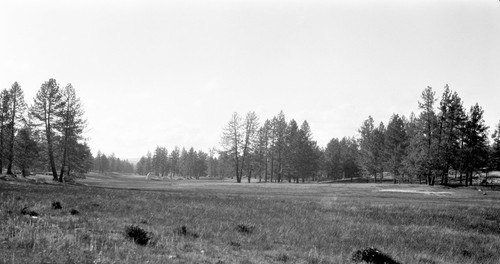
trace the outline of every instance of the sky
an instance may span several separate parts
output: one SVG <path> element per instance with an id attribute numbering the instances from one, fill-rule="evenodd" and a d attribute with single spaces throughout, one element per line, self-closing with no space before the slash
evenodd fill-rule
<path id="1" fill-rule="evenodd" d="M 160 146 L 171 150 L 175 146 L 198 149 L 206 152 L 213 147 L 220 148 L 222 130 L 235 111 L 243 116 L 249 111 L 256 111 L 261 123 L 283 111 L 288 121 L 293 118 L 300 124 L 306 119 L 309 123 L 315 140 L 323 147 L 333 138 L 356 135 L 361 124 L 370 115 L 378 122 L 387 123 L 392 114 L 408 115 L 412 112 L 418 113 L 418 101 L 423 90 L 431 85 L 439 98 L 446 84 L 461 97 L 467 110 L 477 102 L 485 111 L 484 117 L 491 133 L 500 120 L 500 0 L 453 0 L 369 1 L 365 0 L 325 1 L 240 0 L 226 1 L 94 1 L 20 1 L 0 2 L 0 89 L 9 88 L 16 81 L 22 86 L 27 104 L 31 104 L 42 83 L 54 77 L 62 87 L 71 83 L 84 104 L 88 124 L 85 135 L 94 155 L 99 151 L 128 159 L 138 158 Z"/>

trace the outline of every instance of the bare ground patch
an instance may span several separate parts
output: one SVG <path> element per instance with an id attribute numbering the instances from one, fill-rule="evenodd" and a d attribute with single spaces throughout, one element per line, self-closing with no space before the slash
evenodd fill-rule
<path id="1" fill-rule="evenodd" d="M 445 191 L 431 191 L 427 190 L 411 189 L 381 189 L 383 190 L 378 190 L 378 192 L 382 192 L 401 193 L 420 194 L 428 195 L 445 196 L 450 196 L 454 194 L 453 192 Z"/>

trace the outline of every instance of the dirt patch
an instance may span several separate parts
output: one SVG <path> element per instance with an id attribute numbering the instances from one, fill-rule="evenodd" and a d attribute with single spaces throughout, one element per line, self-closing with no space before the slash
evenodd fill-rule
<path id="1" fill-rule="evenodd" d="M 453 195 L 453 192 L 437 191 L 420 190 L 416 189 L 381 189 L 383 190 L 378 190 L 378 192 L 384 192 L 401 193 L 420 194 L 430 195 L 443 196 L 449 196 Z"/>

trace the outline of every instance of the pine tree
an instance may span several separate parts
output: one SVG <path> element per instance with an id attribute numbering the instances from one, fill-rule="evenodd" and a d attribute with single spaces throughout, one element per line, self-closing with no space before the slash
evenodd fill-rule
<path id="1" fill-rule="evenodd" d="M 452 92 L 447 84 L 440 103 L 439 124 L 439 132 L 437 156 L 437 168 L 441 170 L 441 184 L 448 184 L 448 176 L 450 168 L 458 169 L 460 161 L 459 159 L 460 155 L 460 141 L 466 116 L 463 108 L 461 99 L 456 92 Z"/>
<path id="2" fill-rule="evenodd" d="M 235 171 L 236 180 L 239 184 L 241 182 L 240 161 L 242 151 L 242 147 L 243 137 L 242 128 L 241 117 L 235 112 L 226 126 L 223 131 L 222 140 L 222 145 L 225 149 L 225 152 L 232 158 L 233 162 L 233 167 Z"/>
<path id="3" fill-rule="evenodd" d="M 253 156 L 254 149 L 257 142 L 257 132 L 259 127 L 258 118 L 255 112 L 251 111 L 246 114 L 244 125 L 244 140 L 243 142 L 242 153 L 240 171 L 240 178 L 243 174 L 244 169 L 245 170 L 248 178 L 248 182 L 250 182 L 252 172 Z"/>
<path id="4" fill-rule="evenodd" d="M 421 184 L 422 178 L 426 174 L 425 161 L 426 154 L 425 145 L 425 140 L 421 132 L 419 125 L 420 121 L 415 117 L 414 113 L 411 113 L 409 120 L 405 122 L 405 129 L 407 133 L 408 139 L 406 153 L 407 153 L 403 158 L 402 165 L 403 173 L 407 174 L 410 181 L 411 182 L 418 179 Z"/>
<path id="5" fill-rule="evenodd" d="M 392 116 L 392 117 L 389 123 L 388 123 L 385 140 L 386 146 L 386 153 L 387 157 L 386 166 L 387 170 L 393 174 L 395 178 L 401 178 L 401 174 L 403 173 L 403 160 L 406 155 L 407 140 L 407 136 L 403 119 L 396 114 Z"/>
<path id="6" fill-rule="evenodd" d="M 295 158 L 291 161 L 297 163 L 296 170 L 298 175 L 296 178 L 296 183 L 300 182 L 299 181 L 299 175 L 302 179 L 304 183 L 306 178 L 313 178 L 316 173 L 319 169 L 320 165 L 319 160 L 322 154 L 319 149 L 316 142 L 312 140 L 312 135 L 310 127 L 307 121 L 304 121 L 301 126 L 297 134 L 297 150 L 295 153 Z"/>
<path id="7" fill-rule="evenodd" d="M 58 85 L 55 79 L 51 79 L 44 83 L 43 83 L 34 100 L 34 103 L 31 108 L 32 115 L 40 122 L 39 125 L 43 125 L 46 142 L 47 153 L 49 157 L 49 163 L 53 176 L 54 181 L 59 180 L 56 168 L 54 152 L 54 139 L 55 135 L 54 126 L 59 119 L 58 115 L 64 107 L 64 102 Z"/>
<path id="8" fill-rule="evenodd" d="M 434 162 L 436 159 L 436 130 L 437 118 L 434 109 L 434 104 L 436 101 L 435 97 L 435 93 L 429 85 L 422 93 L 421 98 L 422 102 L 419 101 L 419 107 L 422 111 L 419 118 L 420 122 L 420 131 L 422 134 L 425 142 L 424 144 L 426 152 L 425 159 L 424 163 L 426 168 L 426 182 L 430 185 L 434 185 L 436 175 L 433 171 L 435 165 Z"/>
<path id="9" fill-rule="evenodd" d="M 7 136 L 9 115 L 10 95 L 8 90 L 4 89 L 0 94 L 0 174 L 2 174 L 5 154 L 7 154 L 5 150 L 5 142 L 6 144 L 5 137 Z"/>
<path id="10" fill-rule="evenodd" d="M 491 170 L 493 170 L 500 171 L 500 121 L 497 125 L 495 130 L 492 136 L 493 138 L 493 144 L 491 148 L 490 166 Z"/>
<path id="11" fill-rule="evenodd" d="M 32 138 L 32 130 L 27 126 L 18 131 L 16 135 L 15 146 L 15 165 L 20 168 L 23 176 L 27 176 L 28 172 L 27 170 L 35 164 L 38 157 L 38 153 L 39 151 L 37 142 Z"/>
<path id="12" fill-rule="evenodd" d="M 170 160 L 171 174 L 172 178 L 174 175 L 178 175 L 180 172 L 179 166 L 180 160 L 180 149 L 177 147 L 175 147 L 173 151 L 170 154 Z"/>
<path id="13" fill-rule="evenodd" d="M 341 178 L 342 172 L 342 164 L 341 157 L 342 153 L 341 149 L 340 142 L 337 138 L 333 138 L 328 143 L 324 152 L 325 158 L 325 168 L 328 178 L 333 179 L 337 179 Z M 368 166 L 367 162 L 365 165 Z"/>
<path id="14" fill-rule="evenodd" d="M 74 159 L 72 155 L 82 154 L 86 155 L 88 153 L 78 153 L 77 148 L 79 148 L 78 141 L 82 139 L 83 131 L 86 125 L 86 121 L 83 117 L 84 113 L 83 107 L 80 100 L 76 95 L 75 90 L 71 84 L 68 84 L 62 92 L 62 100 L 64 104 L 59 113 L 55 113 L 60 117 L 55 124 L 55 128 L 62 136 L 62 143 L 61 141 L 62 153 L 61 170 L 58 178 L 59 182 L 63 182 L 64 172 L 69 176 L 71 168 L 68 163 L 68 159 Z M 111 164 L 111 170 L 115 170 L 115 164 Z M 115 162 L 114 158 L 110 161 Z"/>
<path id="15" fill-rule="evenodd" d="M 10 96 L 9 97 L 9 130 L 10 134 L 8 144 L 9 151 L 8 154 L 8 161 L 7 174 L 13 174 L 12 167 L 14 162 L 15 148 L 14 150 L 15 140 L 15 135 L 19 128 L 20 124 L 27 123 L 24 116 L 27 108 L 26 104 L 24 100 L 24 94 L 21 88 L 16 81 L 11 87 L 9 91 Z"/>
<path id="16" fill-rule="evenodd" d="M 257 168 L 259 172 L 259 182 L 263 181 L 262 180 L 262 176 L 264 176 L 264 182 L 268 182 L 268 170 L 269 160 L 270 152 L 269 154 L 270 144 L 271 122 L 268 120 L 266 120 L 263 126 L 259 128 L 258 133 L 258 166 Z"/>
<path id="17" fill-rule="evenodd" d="M 464 168 L 466 172 L 466 178 L 465 183 L 471 185 L 472 185 L 472 181 L 473 173 L 488 165 L 488 136 L 487 132 L 488 128 L 484 123 L 483 115 L 484 113 L 483 109 L 476 103 L 475 105 L 471 107 L 465 127 L 464 148 L 465 155 L 464 164 Z"/>
<path id="18" fill-rule="evenodd" d="M 302 159 L 301 155 L 306 153 L 300 153 L 306 150 L 301 148 L 301 143 L 299 137 L 299 128 L 295 120 L 291 119 L 287 127 L 287 131 L 285 137 L 285 141 L 284 158 L 286 161 L 284 168 L 284 170 L 289 182 L 293 182 L 291 181 L 295 179 L 295 183 L 299 181 L 299 176 L 301 172 L 301 168 L 300 170 Z"/>
<path id="19" fill-rule="evenodd" d="M 285 164 L 285 159 L 284 154 L 286 146 L 286 136 L 287 124 L 283 110 L 278 115 L 273 118 L 272 123 L 272 127 L 273 143 L 272 148 L 273 154 L 273 158 L 271 161 L 271 182 L 274 174 L 277 174 L 276 182 L 282 182 L 283 178 L 283 171 Z M 273 164 L 276 163 L 276 165 Z"/>
<path id="20" fill-rule="evenodd" d="M 369 175 L 373 175 L 376 183 L 377 179 L 377 172 L 378 170 L 377 165 L 376 148 L 374 130 L 375 130 L 373 117 L 369 116 L 368 119 L 363 122 L 361 128 L 357 131 L 360 133 L 359 144 L 360 150 L 359 163 L 364 172 Z M 328 145 L 327 148 L 328 151 Z"/>

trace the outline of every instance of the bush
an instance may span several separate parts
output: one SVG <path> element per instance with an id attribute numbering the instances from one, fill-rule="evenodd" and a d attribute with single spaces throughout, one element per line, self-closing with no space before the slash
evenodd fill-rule
<path id="1" fill-rule="evenodd" d="M 290 258 L 290 257 L 284 253 L 282 253 L 278 255 L 275 259 L 277 261 L 282 262 L 286 262 L 291 259 Z"/>
<path id="2" fill-rule="evenodd" d="M 78 215 L 79 213 L 79 211 L 75 209 L 71 209 L 70 212 L 71 215 Z"/>
<path id="3" fill-rule="evenodd" d="M 52 204 L 52 209 L 57 210 L 63 209 L 62 208 L 62 206 L 60 202 L 58 201 L 54 202 Z"/>
<path id="4" fill-rule="evenodd" d="M 352 257 L 352 261 L 357 262 L 363 262 L 377 264 L 399 264 L 398 262 L 394 260 L 389 256 L 383 253 L 377 249 L 372 247 L 361 250 L 358 250 L 353 253 Z"/>
<path id="5" fill-rule="evenodd" d="M 127 227 L 126 226 L 126 231 L 125 231 L 128 238 L 133 240 L 135 243 L 143 246 L 147 245 L 150 239 L 151 239 L 150 234 L 138 226 L 132 225 Z"/>
<path id="6" fill-rule="evenodd" d="M 38 213 L 29 209 L 27 208 L 29 207 L 25 207 L 21 210 L 21 214 L 24 215 L 28 215 L 34 217 L 38 217 L 39 215 Z"/>
<path id="7" fill-rule="evenodd" d="M 238 226 L 237 224 L 236 230 L 241 233 L 247 234 L 251 234 L 255 228 L 254 226 L 248 226 L 243 224 L 239 224 Z"/>

